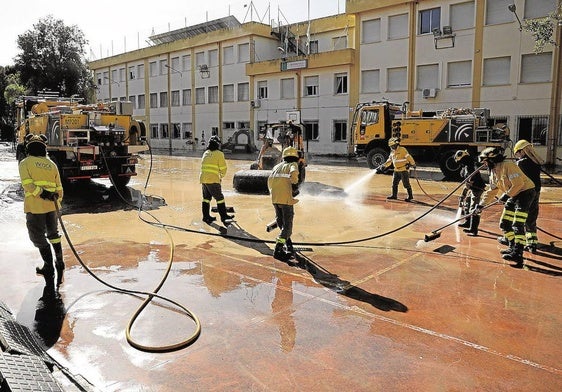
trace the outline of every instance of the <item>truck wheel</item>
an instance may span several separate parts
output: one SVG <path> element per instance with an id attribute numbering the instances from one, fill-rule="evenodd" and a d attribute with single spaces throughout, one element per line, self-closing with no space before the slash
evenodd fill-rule
<path id="1" fill-rule="evenodd" d="M 233 186 L 236 191 L 243 193 L 248 193 L 269 194 L 267 183 L 271 170 L 241 170 L 234 174 L 233 179 Z"/>
<path id="2" fill-rule="evenodd" d="M 384 149 L 380 148 L 377 147 L 370 150 L 367 154 L 367 162 L 370 169 L 375 169 L 385 162 L 388 158 L 389 154 Z"/>
<path id="3" fill-rule="evenodd" d="M 456 180 L 460 180 L 461 178 L 460 174 L 461 166 L 454 160 L 454 156 L 457 150 L 447 150 L 440 155 L 439 161 L 439 165 L 442 172 L 447 179 Z"/>

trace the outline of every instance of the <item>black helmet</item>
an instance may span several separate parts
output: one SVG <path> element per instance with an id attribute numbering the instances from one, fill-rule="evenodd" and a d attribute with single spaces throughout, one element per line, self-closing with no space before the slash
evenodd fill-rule
<path id="1" fill-rule="evenodd" d="M 34 156 L 46 156 L 47 138 L 44 134 L 28 134 L 25 138 L 25 147 L 28 154 Z"/>
<path id="2" fill-rule="evenodd" d="M 454 154 L 454 158 L 455 162 L 459 162 L 465 157 L 470 156 L 467 150 L 459 150 Z"/>
<path id="3" fill-rule="evenodd" d="M 500 147 L 487 147 L 480 153 L 479 157 L 479 163 L 487 162 L 489 164 L 493 164 L 501 162 L 505 159 L 504 149 Z"/>
<path id="4" fill-rule="evenodd" d="M 209 140 L 208 145 L 208 149 L 212 151 L 219 149 L 220 145 L 220 139 L 217 137 L 219 136 L 213 135 Z"/>

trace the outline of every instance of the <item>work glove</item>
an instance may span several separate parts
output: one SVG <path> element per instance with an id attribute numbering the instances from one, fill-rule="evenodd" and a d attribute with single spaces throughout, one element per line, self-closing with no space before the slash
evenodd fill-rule
<path id="1" fill-rule="evenodd" d="M 474 215 L 480 215 L 483 209 L 483 206 L 479 204 L 478 204 L 472 209 L 471 213 Z"/>
<path id="2" fill-rule="evenodd" d="M 297 197 L 295 196 L 299 195 L 300 191 L 299 192 L 298 186 L 297 184 L 293 184 L 292 187 L 292 197 Z"/>
<path id="3" fill-rule="evenodd" d="M 499 200 L 500 202 L 505 203 L 509 200 L 510 196 L 508 194 L 504 193 L 500 196 Z"/>
<path id="4" fill-rule="evenodd" d="M 416 167 L 415 165 L 407 164 L 406 167 L 406 169 L 411 169 L 409 168 L 415 169 Z"/>
<path id="5" fill-rule="evenodd" d="M 460 196 L 462 197 L 459 197 L 459 201 L 458 205 L 459 207 L 463 207 L 464 203 L 464 197 Z"/>
<path id="6" fill-rule="evenodd" d="M 380 166 L 375 169 L 375 173 L 380 174 L 384 173 L 384 169 L 385 170 L 383 166 L 382 165 Z"/>
<path id="7" fill-rule="evenodd" d="M 59 197 L 58 193 L 54 192 L 46 191 L 48 190 L 43 190 L 40 195 L 41 198 L 45 200 L 55 201 Z"/>

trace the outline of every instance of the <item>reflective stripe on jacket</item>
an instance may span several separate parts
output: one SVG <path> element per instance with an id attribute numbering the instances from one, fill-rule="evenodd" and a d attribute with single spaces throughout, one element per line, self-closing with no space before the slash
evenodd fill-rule
<path id="1" fill-rule="evenodd" d="M 59 207 L 63 197 L 63 190 L 58 169 L 55 163 L 47 157 L 28 156 L 19 163 L 19 172 L 25 195 L 24 202 L 24 213 L 28 212 L 36 214 L 51 212 L 56 210 L 53 201 L 49 200 L 45 200 L 40 197 L 43 190 L 58 193 L 59 197 L 58 199 Z"/>
<path id="2" fill-rule="evenodd" d="M 274 167 L 268 179 L 268 186 L 271 196 L 273 204 L 278 204 L 293 205 L 298 203 L 298 199 L 294 199 L 292 193 L 292 184 L 298 184 L 299 172 L 298 164 L 295 162 L 281 162 Z"/>
<path id="3" fill-rule="evenodd" d="M 219 150 L 206 150 L 203 155 L 201 165 L 200 180 L 200 184 L 220 183 L 222 177 L 224 177 L 227 171 L 227 167 L 223 152 Z"/>
<path id="4" fill-rule="evenodd" d="M 482 196 L 481 200 L 483 205 L 487 205 L 493 201 L 493 199 L 499 192 L 507 194 L 509 197 L 513 197 L 517 195 L 521 192 L 530 189 L 535 188 L 533 181 L 527 177 L 515 163 L 510 161 L 504 161 L 496 164 L 495 167 L 491 170 L 489 182 L 490 182 L 490 186 Z"/>
<path id="5" fill-rule="evenodd" d="M 395 150 L 391 150 L 390 154 L 386 162 L 383 164 L 385 168 L 389 167 L 392 164 L 394 167 L 394 171 L 401 172 L 399 171 L 404 171 L 408 170 L 407 165 L 414 166 L 415 162 L 412 156 L 408 153 L 407 149 L 399 145 Z"/>

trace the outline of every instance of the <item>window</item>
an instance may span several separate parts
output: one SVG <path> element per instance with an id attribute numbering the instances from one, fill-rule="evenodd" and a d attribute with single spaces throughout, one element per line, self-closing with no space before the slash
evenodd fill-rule
<path id="1" fill-rule="evenodd" d="M 268 92 L 267 81 L 258 81 L 257 86 L 258 90 L 257 95 L 258 99 L 264 98 L 268 98 Z"/>
<path id="2" fill-rule="evenodd" d="M 157 64 L 156 62 L 151 62 L 149 63 L 150 71 L 150 77 L 154 77 L 158 75 Z"/>
<path id="3" fill-rule="evenodd" d="M 238 47 L 238 63 L 240 63 L 249 62 L 250 60 L 249 48 L 249 44 L 245 43 L 247 44 L 239 44 Z"/>
<path id="4" fill-rule="evenodd" d="M 517 122 L 518 126 L 518 140 L 525 139 L 532 143 L 536 143 L 542 145 L 546 145 L 546 139 L 548 127 L 548 116 L 518 116 Z"/>
<path id="5" fill-rule="evenodd" d="M 347 75 L 346 73 L 335 74 L 335 84 L 334 93 L 337 94 L 347 94 L 348 90 Z"/>
<path id="6" fill-rule="evenodd" d="M 161 92 L 160 95 L 160 107 L 167 107 L 168 105 L 168 93 L 166 92 Z"/>
<path id="7" fill-rule="evenodd" d="M 203 52 L 198 52 L 194 55 L 196 56 L 195 61 L 196 59 L 196 65 L 197 67 L 201 65 L 206 64 L 205 57 L 205 53 Z"/>
<path id="8" fill-rule="evenodd" d="M 287 79 L 281 79 L 281 85 L 280 98 L 283 99 L 289 99 L 294 98 L 294 80 L 293 78 L 289 78 Z"/>
<path id="9" fill-rule="evenodd" d="M 332 38 L 332 42 L 333 50 L 339 50 L 346 49 L 347 47 L 347 36 L 339 36 L 341 37 L 336 37 Z"/>
<path id="10" fill-rule="evenodd" d="M 404 38 L 408 37 L 408 14 L 402 14 L 398 15 L 389 16 L 388 21 L 388 39 L 395 39 Z"/>
<path id="11" fill-rule="evenodd" d="M 362 22 L 362 43 L 370 43 L 377 42 L 381 41 L 380 27 L 381 21 L 380 19 L 376 19 L 372 20 L 367 20 Z"/>
<path id="12" fill-rule="evenodd" d="M 315 140 L 315 141 L 319 140 L 319 125 L 318 121 L 307 121 L 303 123 L 303 124 L 305 128 L 305 140 Z"/>
<path id="13" fill-rule="evenodd" d="M 178 72 L 180 68 L 180 58 L 178 57 L 175 57 L 171 58 L 171 67 L 173 72 Z"/>
<path id="14" fill-rule="evenodd" d="M 346 141 L 347 139 L 347 121 L 345 120 L 335 120 L 334 123 L 334 128 L 333 141 Z"/>
<path id="15" fill-rule="evenodd" d="M 183 55 L 182 58 L 182 71 L 190 71 L 191 69 L 191 55 Z"/>
<path id="16" fill-rule="evenodd" d="M 453 87 L 472 86 L 471 70 L 472 72 L 472 63 L 469 59 L 469 61 L 465 61 L 451 62 L 447 64 L 447 87 Z"/>
<path id="17" fill-rule="evenodd" d="M 474 5 L 474 1 L 470 1 L 470 2 L 454 4 L 450 6 L 450 24 L 454 30 L 473 28 L 475 24 L 474 21 L 475 16 Z"/>
<path id="18" fill-rule="evenodd" d="M 157 93 L 150 93 L 150 108 L 157 108 L 158 106 L 158 97 Z"/>
<path id="19" fill-rule="evenodd" d="M 491 25 L 496 24 L 514 22 L 515 18 L 513 13 L 508 11 L 508 6 L 513 3 L 513 0 L 496 0 L 492 1 L 486 1 L 486 25 Z"/>
<path id="20" fill-rule="evenodd" d="M 407 67 L 398 67 L 396 68 L 391 68 L 387 69 L 387 91 L 407 91 Z"/>
<path id="21" fill-rule="evenodd" d="M 310 54 L 320 53 L 319 52 L 319 47 L 318 40 L 311 40 L 309 44 L 310 50 Z"/>
<path id="22" fill-rule="evenodd" d="M 499 57 L 497 58 L 492 58 L 484 59 L 483 82 L 483 86 L 489 86 L 506 85 L 510 83 L 510 57 Z"/>
<path id="23" fill-rule="evenodd" d="M 129 96 L 129 102 L 133 103 L 132 104 L 133 109 L 136 109 L 136 96 L 132 95 L 133 96 Z"/>
<path id="24" fill-rule="evenodd" d="M 139 96 L 138 94 L 138 109 L 145 109 L 145 96 L 144 94 L 140 94 Z"/>
<path id="25" fill-rule="evenodd" d="M 97 79 L 97 83 L 98 85 L 102 85 L 103 77 L 102 73 L 97 73 L 96 75 Z"/>
<path id="26" fill-rule="evenodd" d="M 208 54 L 209 56 L 209 62 L 208 66 L 210 67 L 217 66 L 218 64 L 218 50 L 216 49 L 212 49 L 214 50 L 209 50 Z"/>
<path id="27" fill-rule="evenodd" d="M 223 129 L 235 129 L 235 122 L 223 122 Z"/>
<path id="28" fill-rule="evenodd" d="M 196 88 L 196 104 L 204 104 L 205 102 L 205 88 L 203 87 L 199 88 Z"/>
<path id="29" fill-rule="evenodd" d="M 178 90 L 174 90 L 176 91 L 172 91 L 171 94 L 172 99 L 171 106 L 180 106 L 180 91 Z"/>
<path id="30" fill-rule="evenodd" d="M 423 34 L 432 33 L 433 29 L 440 29 L 440 14 L 441 8 L 434 8 L 432 9 L 423 10 L 419 12 L 419 34 Z"/>
<path id="31" fill-rule="evenodd" d="M 361 72 L 361 93 L 376 93 L 380 92 L 380 70 L 365 70 Z"/>
<path id="32" fill-rule="evenodd" d="M 119 101 L 126 101 L 126 97 L 124 96 L 123 96 L 119 98 Z"/>
<path id="33" fill-rule="evenodd" d="M 117 82 L 118 72 L 118 70 L 112 70 L 111 73 L 111 82 Z"/>
<path id="34" fill-rule="evenodd" d="M 234 62 L 234 48 L 233 46 L 223 47 L 223 64 L 233 64 Z"/>
<path id="35" fill-rule="evenodd" d="M 136 78 L 136 70 L 135 66 L 131 66 L 128 68 L 129 76 L 129 80 L 132 80 Z"/>
<path id="36" fill-rule="evenodd" d="M 226 84 L 228 85 L 223 85 L 223 102 L 234 102 L 234 84 Z"/>
<path id="37" fill-rule="evenodd" d="M 125 68 L 120 68 L 119 71 L 119 80 L 120 82 L 124 82 L 125 80 Z"/>
<path id="38" fill-rule="evenodd" d="M 110 72 L 107 71 L 103 72 L 103 80 L 102 84 L 106 85 L 109 84 L 109 73 Z"/>
<path id="39" fill-rule="evenodd" d="M 185 106 L 191 105 L 191 98 L 192 100 L 191 93 L 191 89 L 183 89 L 182 92 L 182 105 Z"/>
<path id="40" fill-rule="evenodd" d="M 417 67 L 417 89 L 420 90 L 427 88 L 439 88 L 439 66 L 436 64 L 430 64 L 428 65 L 421 65 Z"/>
<path id="41" fill-rule="evenodd" d="M 144 64 L 139 64 L 137 67 L 137 75 L 136 75 L 138 79 L 144 79 Z"/>
<path id="42" fill-rule="evenodd" d="M 167 59 L 163 60 L 160 60 L 159 66 L 160 68 L 159 73 L 160 71 L 160 75 L 166 75 L 168 72 L 168 64 Z"/>
<path id="43" fill-rule="evenodd" d="M 173 123 L 172 126 L 172 130 L 173 130 L 172 134 L 172 138 L 175 139 L 179 139 L 181 136 L 181 127 L 179 123 Z"/>
<path id="44" fill-rule="evenodd" d="M 151 134 L 151 138 L 154 139 L 159 139 L 158 124 L 150 124 Z"/>
<path id="45" fill-rule="evenodd" d="M 192 123 L 182 123 L 182 127 L 183 139 L 191 140 L 192 136 Z"/>
<path id="46" fill-rule="evenodd" d="M 208 89 L 208 103 L 218 103 L 219 99 L 218 92 L 218 86 L 209 86 Z"/>
<path id="47" fill-rule="evenodd" d="M 160 134 L 161 138 L 165 139 L 169 137 L 168 129 L 168 125 L 167 123 L 163 123 L 161 124 L 160 125 Z"/>
<path id="48" fill-rule="evenodd" d="M 319 80 L 318 76 L 309 76 L 304 78 L 304 96 L 317 96 L 318 94 L 318 80 Z"/>
<path id="49" fill-rule="evenodd" d="M 547 16 L 557 8 L 556 0 L 528 0 L 525 2 L 524 15 L 524 19 L 531 19 L 543 17 Z"/>
<path id="50" fill-rule="evenodd" d="M 248 101 L 249 99 L 249 83 L 238 83 L 238 97 L 237 95 L 238 101 Z"/>
<path id="51" fill-rule="evenodd" d="M 521 83 L 543 83 L 551 81 L 552 52 L 542 52 L 544 53 L 532 54 L 527 54 L 522 56 Z"/>
<path id="52" fill-rule="evenodd" d="M 379 121 L 379 111 L 380 110 L 377 109 L 373 110 L 363 110 L 361 113 L 361 126 L 366 125 L 377 124 Z"/>
<path id="53" fill-rule="evenodd" d="M 239 121 L 238 124 L 238 129 L 249 129 L 249 122 L 241 121 Z"/>

